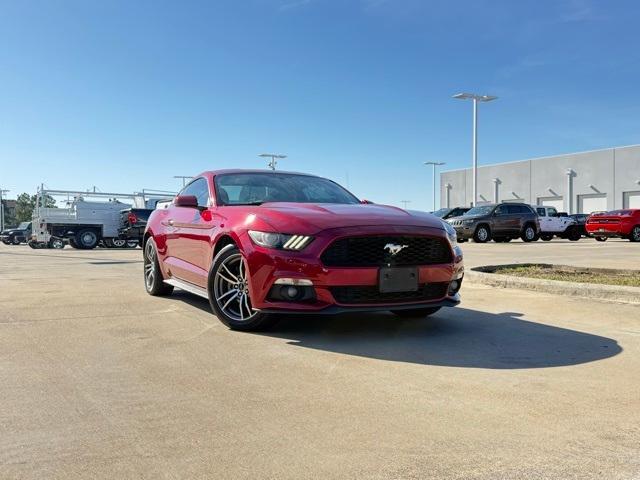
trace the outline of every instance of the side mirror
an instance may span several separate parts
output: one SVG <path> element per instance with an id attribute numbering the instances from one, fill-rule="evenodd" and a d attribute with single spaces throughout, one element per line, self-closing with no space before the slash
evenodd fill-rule
<path id="1" fill-rule="evenodd" d="M 178 207 L 191 208 L 198 209 L 198 202 L 196 196 L 192 195 L 182 195 L 176 197 L 174 201 L 174 205 Z"/>
<path id="2" fill-rule="evenodd" d="M 375 203 L 369 200 L 363 199 L 359 202 L 362 204 L 372 204 Z"/>

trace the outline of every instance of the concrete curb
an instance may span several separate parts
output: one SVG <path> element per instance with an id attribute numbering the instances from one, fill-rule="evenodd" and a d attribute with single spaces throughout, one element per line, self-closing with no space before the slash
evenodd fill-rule
<path id="1" fill-rule="evenodd" d="M 640 305 L 640 288 L 636 287 L 604 285 L 598 284 L 570 282 L 519 277 L 502 274 L 483 272 L 497 266 L 491 266 L 475 267 L 465 272 L 464 280 L 473 283 L 503 288 L 512 288 L 530 290 L 560 295 L 593 299 L 598 299 L 636 305 Z"/>

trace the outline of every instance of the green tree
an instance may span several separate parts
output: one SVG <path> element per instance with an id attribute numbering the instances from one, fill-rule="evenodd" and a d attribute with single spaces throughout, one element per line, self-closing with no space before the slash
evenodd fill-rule
<path id="1" fill-rule="evenodd" d="M 22 193 L 17 197 L 16 204 L 16 220 L 18 223 L 26 221 L 31 221 L 34 209 L 36 204 L 37 196 L 26 193 Z M 49 195 L 45 195 L 43 199 L 44 201 L 44 207 L 53 208 L 57 208 L 55 204 L 56 202 L 54 198 Z"/>

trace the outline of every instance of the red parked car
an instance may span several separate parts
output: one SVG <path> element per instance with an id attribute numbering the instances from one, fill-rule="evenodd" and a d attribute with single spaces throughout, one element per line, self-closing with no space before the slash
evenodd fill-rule
<path id="1" fill-rule="evenodd" d="M 457 305 L 464 271 L 461 251 L 456 242 L 456 231 L 445 222 L 429 214 L 361 201 L 339 185 L 327 179 L 304 174 L 257 170 L 225 170 L 202 173 L 183 189 L 168 208 L 155 210 L 149 218 L 144 236 L 144 278 L 147 292 L 152 295 L 168 295 L 176 287 L 207 298 L 218 318 L 230 328 L 241 330 L 260 329 L 272 323 L 277 313 L 328 313 L 389 310 L 401 316 L 431 315 L 441 307 Z"/>
<path id="2" fill-rule="evenodd" d="M 640 242 L 640 209 L 624 209 L 592 214 L 587 220 L 585 227 L 588 234 L 600 241 L 605 241 L 610 237 L 619 237 L 628 239 L 633 242 Z"/>

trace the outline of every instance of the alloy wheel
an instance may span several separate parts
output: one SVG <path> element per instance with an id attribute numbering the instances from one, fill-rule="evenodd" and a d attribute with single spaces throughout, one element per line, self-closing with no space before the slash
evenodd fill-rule
<path id="1" fill-rule="evenodd" d="M 635 226 L 632 231 L 631 236 L 633 241 L 636 242 L 640 242 L 640 226 Z"/>
<path id="2" fill-rule="evenodd" d="M 478 231 L 477 235 L 479 240 L 484 241 L 486 241 L 488 237 L 488 233 L 486 229 L 487 228 L 481 227 Z"/>
<path id="3" fill-rule="evenodd" d="M 156 252 L 153 243 L 149 241 L 146 246 L 145 250 L 144 261 L 144 271 L 145 283 L 147 290 L 151 290 L 153 288 L 156 276 L 157 275 L 156 270 Z"/>
<path id="4" fill-rule="evenodd" d="M 215 274 L 213 288 L 213 293 L 215 301 L 222 312 L 230 318 L 238 322 L 243 322 L 251 319 L 259 312 L 252 310 L 248 284 L 248 277 L 243 257 L 239 252 L 228 257 L 221 262 Z"/>
<path id="5" fill-rule="evenodd" d="M 113 247 L 118 248 L 124 248 L 126 245 L 126 240 L 122 239 L 113 239 L 112 241 Z"/>
<path id="6" fill-rule="evenodd" d="M 528 240 L 533 240 L 533 239 L 535 236 L 535 232 L 533 228 L 531 227 L 527 227 L 525 231 L 525 235 Z"/>

